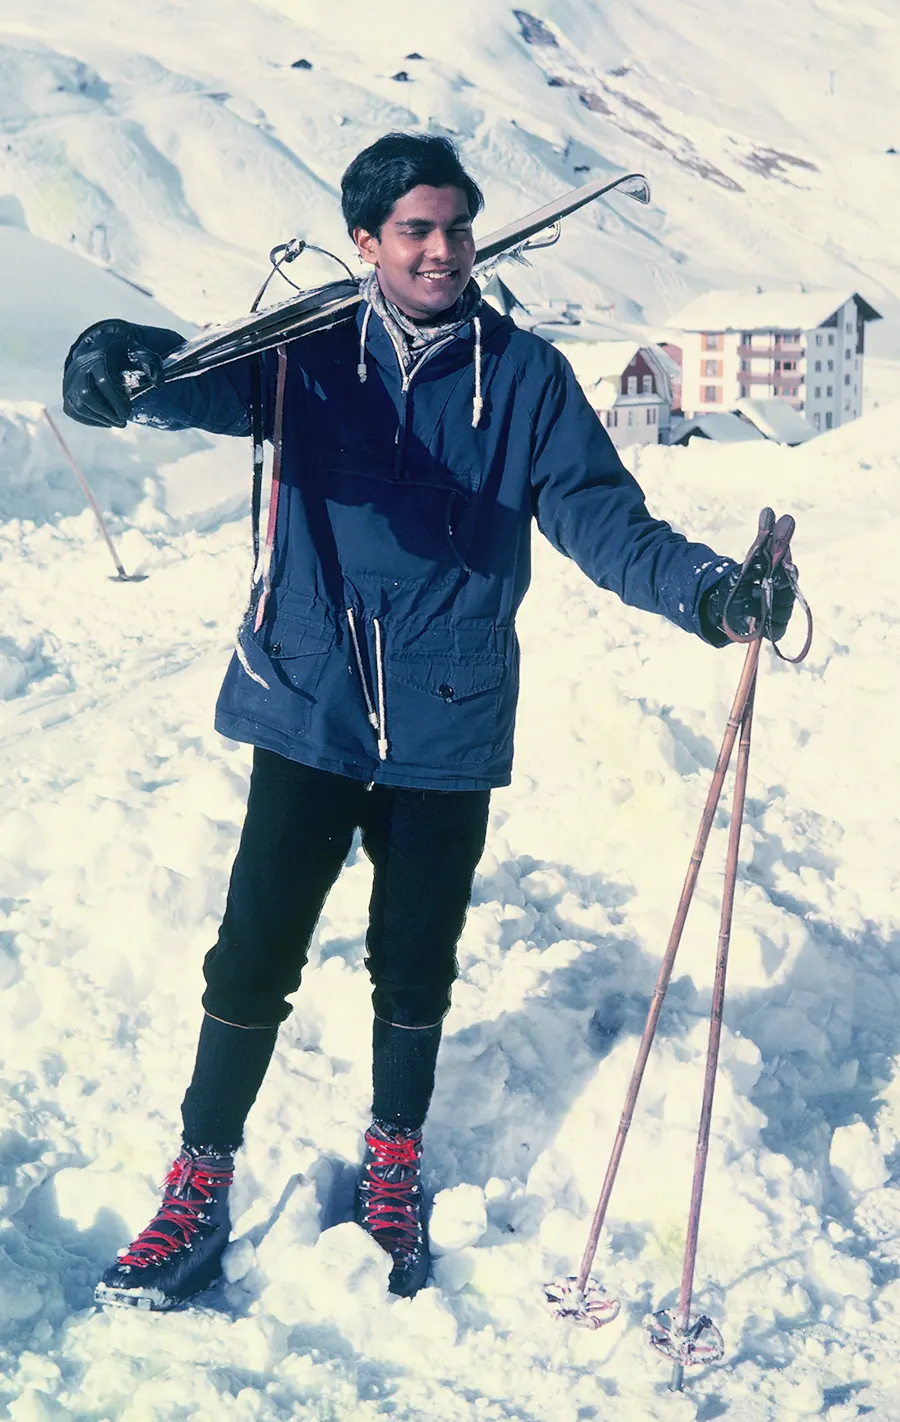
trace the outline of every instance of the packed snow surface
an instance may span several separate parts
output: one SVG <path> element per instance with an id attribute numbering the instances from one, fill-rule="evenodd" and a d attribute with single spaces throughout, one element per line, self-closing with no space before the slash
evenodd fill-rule
<path id="1" fill-rule="evenodd" d="M 492 0 L 451 8 L 233 0 L 82 5 L 0 0 L 0 778 L 0 1406 L 14 1422 L 169 1422 L 173 1419 L 539 1422 L 896 1417 L 900 1414 L 900 926 L 898 922 L 900 633 L 897 189 L 897 9 L 885 3 L 561 3 L 518 13 Z M 175 1316 L 93 1309 L 96 1276 L 151 1215 L 171 1155 L 200 1019 L 201 958 L 215 935 L 244 810 L 250 753 L 212 731 L 212 707 L 249 582 L 246 447 L 198 434 L 92 431 L 61 421 L 57 390 L 65 349 L 81 327 L 110 314 L 189 330 L 247 308 L 274 243 L 298 232 L 347 256 L 336 196 L 344 164 L 380 131 L 408 125 L 452 132 L 487 192 L 486 233 L 595 171 L 646 170 L 656 199 L 648 210 L 610 204 L 573 217 L 558 248 L 509 277 L 519 295 L 611 307 L 619 323 L 658 323 L 702 289 L 774 280 L 859 289 L 885 315 L 863 420 L 791 450 L 764 443 L 641 450 L 638 473 L 654 511 L 724 553 L 743 554 L 765 503 L 796 515 L 795 556 L 818 626 L 811 656 L 797 668 L 763 651 L 695 1299 L 726 1336 L 726 1363 L 692 1375 L 681 1398 L 647 1345 L 642 1316 L 677 1299 L 699 1108 L 730 799 L 718 814 L 594 1270 L 622 1311 L 597 1333 L 560 1325 L 543 1308 L 541 1286 L 576 1271 L 742 661 L 615 602 L 537 539 L 535 582 L 522 614 L 523 684 L 514 785 L 495 794 L 426 1134 L 426 1182 L 434 1197 L 435 1278 L 413 1301 L 387 1296 L 388 1259 L 346 1217 L 369 1106 L 369 987 L 361 961 L 371 871 L 357 848 L 324 909 L 307 974 L 250 1122 L 235 1187 L 235 1229 L 222 1286 Z M 48 402 L 88 475 L 134 582 L 109 581 L 114 567 L 42 410 Z"/>

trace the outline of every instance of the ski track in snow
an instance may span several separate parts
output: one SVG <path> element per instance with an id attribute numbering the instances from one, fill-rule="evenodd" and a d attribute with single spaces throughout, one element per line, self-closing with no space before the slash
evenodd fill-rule
<path id="1" fill-rule="evenodd" d="M 325 907 L 301 990 L 250 1122 L 235 1187 L 235 1228 L 223 1285 L 171 1317 L 93 1308 L 96 1276 L 150 1215 L 176 1136 L 199 1023 L 202 957 L 215 935 L 243 814 L 250 755 L 212 730 L 212 707 L 247 591 L 246 446 L 201 435 L 64 429 L 109 517 L 124 566 L 146 580 L 122 585 L 40 409 L 58 402 L 59 367 L 74 333 L 105 314 L 189 329 L 246 308 L 269 246 L 297 229 L 345 251 L 334 191 L 348 158 L 385 128 L 430 122 L 455 134 L 489 193 L 488 231 L 578 179 L 578 167 L 647 167 L 659 201 L 638 216 L 608 209 L 574 217 L 559 248 L 509 278 L 522 295 L 566 296 L 656 321 L 702 286 L 780 275 L 834 286 L 851 282 L 896 317 L 895 213 L 882 197 L 889 104 L 898 38 L 887 7 L 800 4 L 776 66 L 762 15 L 787 24 L 782 6 L 697 7 L 673 71 L 673 16 L 656 6 L 560 2 L 549 16 L 574 87 L 546 84 L 559 55 L 525 42 L 511 8 L 465 3 L 440 21 L 391 6 L 377 28 L 350 2 L 322 14 L 292 0 L 120 11 L 32 4 L 27 18 L 0 3 L 0 597 L 0 1405 L 14 1422 L 176 1419 L 539 1422 L 891 1417 L 900 1416 L 900 971 L 898 798 L 900 418 L 893 361 L 871 367 L 872 413 L 804 448 L 698 446 L 627 453 L 655 512 L 724 553 L 742 554 L 764 503 L 797 516 L 796 559 L 818 622 L 812 654 L 799 669 L 763 653 L 695 1297 L 726 1335 L 726 1366 L 698 1371 L 679 1398 L 646 1345 L 642 1315 L 677 1299 L 700 1098 L 730 790 L 719 810 L 594 1271 L 622 1302 L 620 1318 L 595 1334 L 563 1327 L 543 1311 L 540 1286 L 577 1268 L 740 668 L 739 651 L 717 652 L 601 593 L 536 537 L 534 585 L 522 611 L 523 683 L 514 785 L 495 794 L 426 1134 L 426 1182 L 434 1195 L 435 1280 L 413 1301 L 387 1296 L 388 1258 L 345 1219 L 369 1107 L 370 988 L 362 964 L 370 869 L 357 848 Z M 672 159 L 577 99 L 575 82 L 672 136 Z M 777 183 L 738 155 L 796 153 L 818 165 Z M 746 190 L 736 194 L 678 167 L 688 152 L 704 152 Z M 733 81 L 735 53 L 759 59 L 742 88 Z"/>

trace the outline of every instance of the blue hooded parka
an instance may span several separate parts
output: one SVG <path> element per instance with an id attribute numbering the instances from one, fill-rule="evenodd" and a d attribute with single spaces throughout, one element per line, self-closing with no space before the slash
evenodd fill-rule
<path id="1" fill-rule="evenodd" d="M 576 561 L 595 584 L 702 637 L 699 610 L 701 596 L 734 565 L 654 519 L 561 353 L 482 303 L 473 319 L 443 342 L 437 342 L 406 372 L 390 333 L 371 308 L 361 307 L 355 320 L 289 343 L 284 395 L 281 488 L 271 558 L 271 590 L 260 629 L 246 622 L 219 696 L 215 724 L 221 733 L 308 765 L 367 782 L 424 789 L 473 791 L 510 783 L 519 660 L 514 617 L 530 582 L 531 519 L 558 550 Z M 240 360 L 202 375 L 166 384 L 135 401 L 132 418 L 171 430 L 193 427 L 231 435 L 250 434 L 250 361 Z M 262 356 L 264 423 L 273 436 L 277 357 L 273 350 Z M 154 328 L 138 328 L 143 341 L 164 354 L 182 339 Z"/>

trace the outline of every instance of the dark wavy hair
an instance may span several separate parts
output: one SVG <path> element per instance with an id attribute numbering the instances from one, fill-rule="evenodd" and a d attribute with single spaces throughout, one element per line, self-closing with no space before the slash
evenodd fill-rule
<path id="1" fill-rule="evenodd" d="M 383 136 L 356 156 L 345 171 L 341 181 L 343 215 L 351 238 L 355 229 L 361 228 L 379 239 L 383 224 L 400 198 L 419 185 L 437 187 L 452 186 L 460 188 L 466 195 L 470 215 L 473 219 L 481 209 L 484 202 L 482 191 L 464 169 L 455 146 L 445 137 L 394 131 Z"/>

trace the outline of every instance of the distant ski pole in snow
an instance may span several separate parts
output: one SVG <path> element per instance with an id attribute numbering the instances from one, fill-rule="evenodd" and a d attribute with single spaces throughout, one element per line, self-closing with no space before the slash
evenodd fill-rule
<path id="1" fill-rule="evenodd" d="M 121 562 L 100 509 L 89 485 L 75 458 L 48 410 L 45 406 L 42 413 L 66 456 L 76 478 L 95 517 L 113 560 L 117 573 L 117 581 L 144 581 L 144 574 L 128 575 Z"/>
<path id="2" fill-rule="evenodd" d="M 685 1367 L 717 1361 L 724 1355 L 723 1337 L 708 1316 L 690 1317 L 696 1256 L 719 1050 L 736 875 L 748 770 L 752 719 L 759 655 L 771 607 L 772 576 L 780 566 L 787 574 L 808 623 L 804 644 L 798 656 L 789 657 L 774 648 L 783 661 L 799 662 L 805 658 L 812 640 L 812 615 L 799 590 L 789 548 L 795 522 L 787 515 L 776 521 L 773 510 L 766 508 L 761 511 L 757 536 L 749 550 L 726 607 L 723 623 L 729 639 L 749 644 L 668 943 L 660 968 L 612 1151 L 578 1275 L 544 1287 L 545 1297 L 555 1315 L 594 1329 L 614 1319 L 619 1311 L 619 1301 L 611 1298 L 590 1273 L 692 898 L 738 732 L 740 736 L 710 1018 L 710 1031 L 678 1311 L 660 1310 L 647 1318 L 650 1345 L 673 1362 L 671 1390 L 681 1391 Z M 758 626 L 752 623 L 749 636 L 741 636 L 728 625 L 727 611 L 742 578 L 760 556 L 765 560 L 766 575 L 762 585 L 766 608 Z"/>

